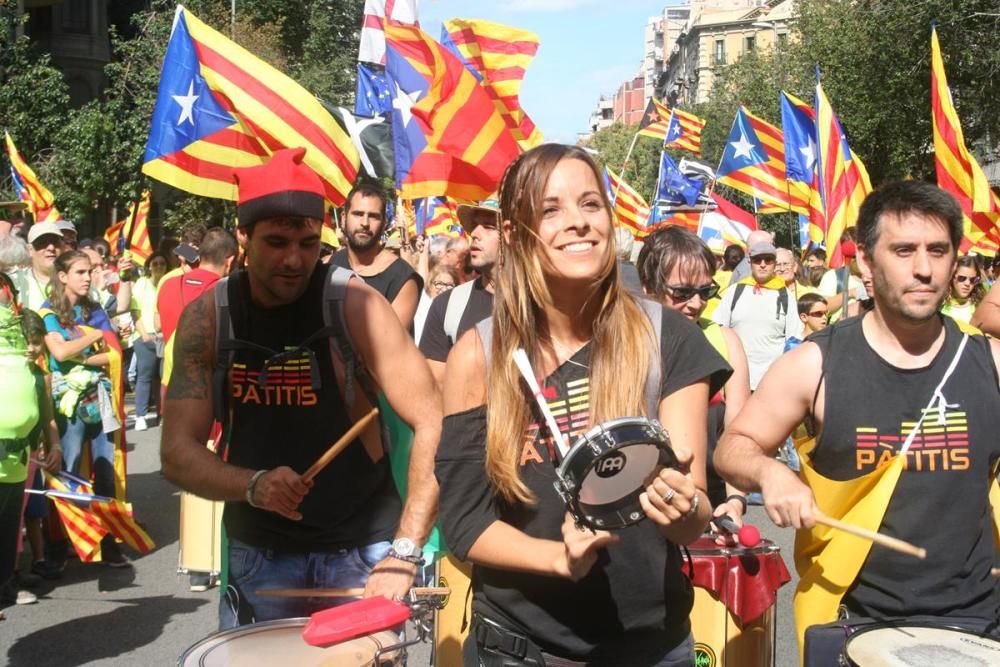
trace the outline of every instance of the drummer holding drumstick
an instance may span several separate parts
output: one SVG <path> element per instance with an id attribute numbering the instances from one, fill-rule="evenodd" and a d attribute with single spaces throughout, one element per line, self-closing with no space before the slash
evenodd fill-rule
<path id="1" fill-rule="evenodd" d="M 797 540 L 796 559 L 802 579 L 795 604 L 801 642 L 806 627 L 836 621 L 841 603 L 850 616 L 899 619 L 920 615 L 948 617 L 948 622 L 980 629 L 996 618 L 1000 605 L 996 578 L 990 572 L 997 559 L 988 495 L 1000 456 L 1000 397 L 997 372 L 1000 344 L 975 332 L 967 336 L 955 321 L 937 312 L 949 291 L 963 228 L 962 213 L 952 196 L 930 184 L 911 181 L 887 184 L 869 196 L 862 205 L 857 224 L 860 269 L 873 286 L 875 309 L 821 330 L 773 365 L 744 409 L 726 431 L 715 454 L 716 469 L 734 485 L 763 493 L 766 511 L 777 525 L 810 530 Z M 922 561 L 815 526 L 818 508 L 826 515 L 926 547 L 927 559 Z M 773 457 L 780 444 L 807 415 L 813 418 L 819 436 L 802 447 L 802 479 Z"/>
<path id="2" fill-rule="evenodd" d="M 712 516 L 705 490 L 705 420 L 708 401 L 730 372 L 695 326 L 673 311 L 651 306 L 662 318 L 662 340 L 655 341 L 647 314 L 619 282 L 607 194 L 596 165 L 583 149 L 547 143 L 523 154 L 508 168 L 500 188 L 502 235 L 489 356 L 477 329 L 464 333 L 449 356 L 444 380 L 445 418 L 435 469 L 441 488 L 440 516 L 446 543 L 459 558 L 473 562 L 474 620 L 464 651 L 466 665 L 690 665 L 693 658 L 688 618 L 693 599 L 678 546 L 699 538 Z M 525 349 L 561 434 L 566 440 L 605 420 L 647 413 L 645 387 L 651 356 L 661 365 L 661 381 L 653 399 L 658 417 L 668 431 L 683 469 L 663 469 L 646 488 L 640 504 L 649 520 L 612 533 L 577 528 L 553 486 L 558 449 L 514 363 L 514 352 Z"/>

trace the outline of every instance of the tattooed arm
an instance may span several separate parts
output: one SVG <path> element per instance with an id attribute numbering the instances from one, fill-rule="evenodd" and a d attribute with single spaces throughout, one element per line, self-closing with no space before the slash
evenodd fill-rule
<path id="1" fill-rule="evenodd" d="M 227 501 L 245 501 L 246 488 L 255 471 L 226 463 L 205 447 L 214 418 L 212 379 L 215 357 L 215 307 L 214 290 L 208 290 L 184 309 L 175 333 L 173 369 L 164 404 L 164 422 L 161 443 L 161 466 L 164 475 L 178 486 L 203 498 Z M 286 466 L 267 471 L 255 484 L 254 505 L 297 521 L 301 516 L 296 510 L 309 487 L 296 472 Z"/>

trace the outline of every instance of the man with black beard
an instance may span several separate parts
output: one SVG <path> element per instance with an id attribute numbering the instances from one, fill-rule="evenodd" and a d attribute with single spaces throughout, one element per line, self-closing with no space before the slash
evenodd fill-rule
<path id="1" fill-rule="evenodd" d="M 334 254 L 332 264 L 355 271 L 370 286 L 382 294 L 389 302 L 404 327 L 412 333 L 412 325 L 423 283 L 422 279 L 406 261 L 384 248 L 383 235 L 386 225 L 386 200 L 384 192 L 375 185 L 364 183 L 355 186 L 347 198 L 341 223 L 343 233 L 347 240 L 347 247 Z"/>

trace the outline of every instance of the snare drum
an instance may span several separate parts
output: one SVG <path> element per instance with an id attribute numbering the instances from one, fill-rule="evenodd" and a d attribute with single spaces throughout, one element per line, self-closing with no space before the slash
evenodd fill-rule
<path id="1" fill-rule="evenodd" d="M 657 421 L 639 417 L 627 417 L 598 424 L 576 439 L 557 471 L 556 489 L 578 522 L 596 530 L 618 529 L 637 523 L 646 517 L 638 498 L 660 467 L 675 467 L 677 460 L 670 446 L 669 434 Z"/>
<path id="2" fill-rule="evenodd" d="M 694 575 L 694 604 L 690 615 L 696 663 L 721 667 L 761 667 L 774 664 L 776 636 L 775 612 L 776 591 L 791 578 L 776 545 L 766 540 L 754 548 L 718 546 L 712 537 L 702 537 L 689 547 Z"/>
<path id="3" fill-rule="evenodd" d="M 983 667 L 1000 665 L 1000 641 L 958 629 L 925 625 L 900 623 L 891 625 L 879 624 L 858 631 L 848 639 L 844 651 L 844 663 L 856 667 Z"/>
<path id="4" fill-rule="evenodd" d="M 396 667 L 404 664 L 404 651 L 392 649 L 400 643 L 399 635 L 388 631 L 381 632 L 324 648 L 310 646 L 301 638 L 302 629 L 308 618 L 277 620 L 248 625 L 214 634 L 200 641 L 187 650 L 178 660 L 178 667 L 271 667 L 284 664 L 289 667 Z M 387 651 L 378 657 L 376 663 L 376 654 L 383 649 Z"/>

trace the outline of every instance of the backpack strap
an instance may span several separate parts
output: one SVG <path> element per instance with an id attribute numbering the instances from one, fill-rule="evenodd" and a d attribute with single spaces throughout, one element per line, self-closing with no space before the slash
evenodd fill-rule
<path id="1" fill-rule="evenodd" d="M 229 289 L 230 278 L 226 276 L 217 281 L 213 287 L 215 299 L 215 363 L 212 382 L 213 410 L 216 421 L 225 425 L 228 414 L 226 407 L 228 405 L 229 371 L 232 365 L 234 351 L 229 344 L 234 338 L 234 332 L 230 310 Z"/>
<path id="2" fill-rule="evenodd" d="M 746 287 L 745 283 L 739 282 L 734 288 L 733 298 L 730 304 L 729 321 L 728 326 L 732 329 L 733 321 L 733 316 L 736 304 L 742 295 Z"/>
<path id="3" fill-rule="evenodd" d="M 354 383 L 356 379 L 372 406 L 378 406 L 378 393 L 375 388 L 375 384 L 359 356 L 346 324 L 344 312 L 344 301 L 349 282 L 356 273 L 338 266 L 331 266 L 324 288 L 323 297 L 324 307 L 323 314 L 326 327 L 334 343 L 334 348 L 344 366 L 345 371 L 344 386 L 344 399 L 347 407 L 353 406 L 355 398 Z"/>
<path id="4" fill-rule="evenodd" d="M 662 364 L 660 350 L 660 345 L 662 333 L 662 305 L 651 300 L 640 298 L 636 300 L 652 326 L 653 336 L 649 346 L 649 367 L 644 390 L 647 405 L 648 417 L 652 419 L 657 419 L 662 373 Z"/>
<path id="5" fill-rule="evenodd" d="M 457 343 L 458 331 L 462 317 L 470 300 L 475 281 L 471 280 L 452 289 L 449 295 L 443 325 L 444 330 L 450 341 L 453 346 Z"/>

